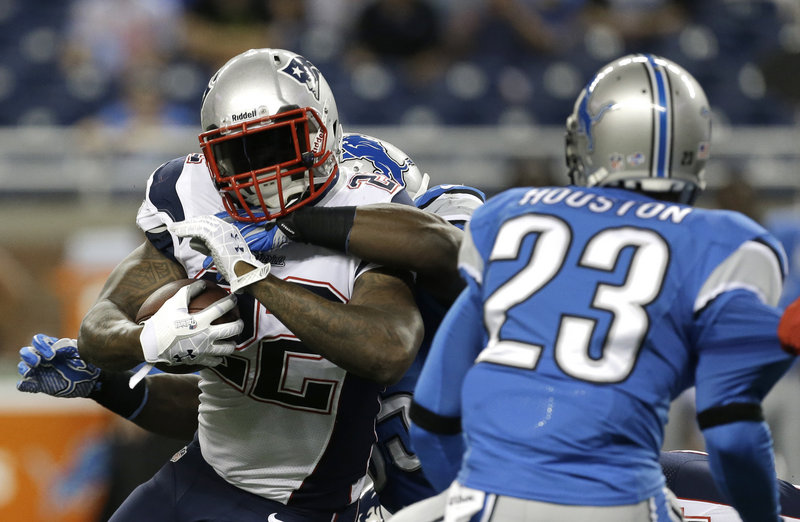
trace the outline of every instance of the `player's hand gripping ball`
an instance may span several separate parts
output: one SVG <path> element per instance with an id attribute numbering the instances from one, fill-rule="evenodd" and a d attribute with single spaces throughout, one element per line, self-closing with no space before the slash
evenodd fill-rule
<path id="1" fill-rule="evenodd" d="M 164 285 L 148 297 L 141 306 L 135 319 L 137 324 L 144 324 L 159 312 L 169 300 L 174 298 L 182 291 L 191 291 L 182 299 L 189 299 L 184 312 L 163 321 L 170 324 L 172 319 L 193 321 L 194 327 L 190 326 L 182 337 L 180 333 L 173 333 L 174 342 L 147 362 L 156 363 L 159 369 L 172 373 L 190 373 L 208 366 L 213 366 L 221 360 L 221 354 L 232 352 L 235 347 L 235 338 L 241 331 L 243 326 L 238 309 L 235 305 L 236 298 L 214 282 L 189 279 L 181 279 Z M 210 315 L 216 316 L 206 327 L 204 323 Z M 228 301 L 232 300 L 233 304 L 219 305 L 222 299 Z M 211 334 L 203 336 L 204 328 Z M 149 326 L 154 330 L 159 326 L 154 324 Z M 187 289 L 193 282 L 195 286 Z M 195 362 L 203 364 L 191 364 Z"/>

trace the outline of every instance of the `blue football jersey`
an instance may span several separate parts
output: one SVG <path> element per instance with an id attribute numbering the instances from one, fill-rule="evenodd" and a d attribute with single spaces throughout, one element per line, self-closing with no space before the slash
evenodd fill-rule
<path id="1" fill-rule="evenodd" d="M 511 189 L 489 200 L 472 217 L 461 249 L 459 265 L 469 284 L 453 309 L 468 321 L 444 319 L 415 392 L 415 403 L 445 419 L 460 417 L 466 448 L 457 478 L 462 485 L 498 494 L 570 505 L 617 505 L 637 503 L 658 494 L 665 485 L 658 459 L 670 401 L 695 384 L 698 411 L 734 402 L 759 402 L 793 360 L 780 349 L 775 335 L 780 312 L 776 307 L 787 262 L 781 246 L 766 230 L 739 213 L 695 208 L 657 200 L 627 190 L 607 188 L 542 187 Z"/>
<path id="2" fill-rule="evenodd" d="M 419 286 L 416 290 L 418 306 L 424 323 L 425 335 L 416 358 L 409 369 L 398 383 L 388 387 L 381 394 L 381 409 L 377 419 L 376 429 L 378 442 L 370 463 L 370 474 L 382 505 L 392 513 L 407 505 L 432 496 L 436 493 L 421 471 L 421 465 L 410 444 L 408 431 L 409 425 L 408 412 L 414 388 L 427 355 L 435 332 L 448 309 L 448 303 L 441 303 Z M 473 213 L 485 200 L 484 194 L 478 189 L 461 185 L 440 185 L 431 188 L 414 201 L 417 207 L 436 214 L 462 229 Z"/>

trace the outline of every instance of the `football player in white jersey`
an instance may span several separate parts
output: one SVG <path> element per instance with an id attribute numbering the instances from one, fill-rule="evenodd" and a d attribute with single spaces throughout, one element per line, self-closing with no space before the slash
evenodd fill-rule
<path id="1" fill-rule="evenodd" d="M 403 183 L 411 196 L 419 195 L 414 204 L 427 212 L 409 206 L 393 204 L 375 204 L 358 207 L 346 244 L 338 244 L 318 228 L 340 208 L 313 207 L 299 211 L 282 220 L 295 228 L 294 240 L 306 242 L 310 239 L 387 266 L 416 270 L 418 304 L 426 326 L 426 347 L 447 307 L 458 292 L 463 282 L 457 272 L 455 261 L 462 228 L 474 209 L 483 204 L 484 196 L 478 189 L 457 185 L 436 186 L 427 191 L 427 179 L 405 155 L 390 144 L 369 136 L 349 134 L 343 139 L 344 163 L 357 163 L 363 173 L 365 163 L 376 164 L 369 170 L 378 170 Z M 115 404 L 109 405 L 100 391 L 109 380 L 124 380 L 120 374 L 99 370 L 81 360 L 74 339 L 59 340 L 38 334 L 31 345 L 22 349 L 20 390 L 46 393 L 63 397 L 90 397 L 143 427 L 161 434 L 181 438 L 190 438 L 197 426 L 196 418 L 186 413 L 197 408 L 197 397 L 176 386 L 182 375 L 152 375 L 147 378 L 149 398 L 144 404 L 134 390 L 118 389 Z M 407 411 L 389 411 L 382 405 L 378 429 L 378 447 L 372 452 L 375 463 L 371 470 L 381 492 L 381 500 L 393 510 L 431 495 L 432 489 L 422 475 L 408 442 Z M 414 363 L 399 382 L 382 390 L 382 402 L 394 406 L 398 404 L 398 397 L 409 396 L 425 356 L 421 349 Z M 374 503 L 365 502 L 362 496 L 361 518 L 370 510 L 385 510 Z M 255 225 L 242 224 L 242 232 L 251 238 Z M 384 231 L 388 228 L 394 231 L 389 242 Z M 269 248 L 262 237 L 259 244 L 261 248 Z"/>
<path id="2" fill-rule="evenodd" d="M 200 142 L 203 152 L 167 162 L 152 174 L 136 221 L 148 239 L 112 272 L 99 298 L 83 319 L 78 340 L 83 358 L 107 370 L 126 370 L 145 360 L 170 371 L 181 365 L 190 371 L 202 367 L 199 376 L 159 376 L 173 391 L 165 409 L 185 399 L 199 405 L 197 438 L 184 451 L 127 499 L 111 520 L 353 520 L 366 475 L 381 387 L 398 380 L 414 359 L 424 331 L 410 286 L 410 273 L 366 263 L 330 249 L 293 242 L 257 260 L 231 220 L 256 224 L 285 216 L 302 207 L 344 207 L 330 221 L 331 226 L 352 221 L 352 207 L 368 203 L 411 202 L 400 183 L 379 172 L 355 171 L 339 160 L 342 132 L 333 95 L 319 71 L 303 57 L 285 50 L 261 49 L 245 52 L 226 63 L 211 80 L 202 101 Z M 233 294 L 201 314 L 188 314 L 186 303 L 205 286 L 199 281 L 182 289 L 141 326 L 132 321 L 141 303 L 155 289 L 172 280 L 214 278 L 220 273 Z M 237 304 L 241 321 L 222 325 L 209 324 Z M 136 384 L 141 401 L 131 400 L 129 415 L 135 415 L 147 392 L 147 383 Z M 103 392 L 113 403 L 116 390 L 127 383 L 106 381 Z M 191 414 L 175 411 L 181 422 L 191 422 Z M 208 265 L 206 253 L 210 251 L 216 264 Z M 175 434 L 186 435 L 182 427 L 176 423 Z M 228 213 L 228 222 L 214 215 Z"/>

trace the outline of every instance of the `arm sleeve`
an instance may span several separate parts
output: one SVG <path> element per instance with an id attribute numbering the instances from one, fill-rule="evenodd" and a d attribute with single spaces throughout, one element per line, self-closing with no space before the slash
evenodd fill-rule
<path id="1" fill-rule="evenodd" d="M 454 479 L 460 467 L 463 453 L 463 440 L 460 434 L 461 404 L 461 388 L 466 375 L 482 346 L 483 333 L 480 302 L 475 284 L 470 284 L 459 296 L 446 315 L 434 338 L 431 349 L 416 386 L 411 411 L 411 436 L 414 449 L 421 461 L 424 474 L 437 490 L 444 491 Z"/>
<path id="2" fill-rule="evenodd" d="M 703 310 L 698 320 L 700 331 L 698 339 L 698 363 L 695 377 L 698 418 L 703 418 L 703 414 L 714 410 L 728 412 L 714 422 L 702 427 L 714 478 L 722 494 L 739 513 L 743 521 L 778 520 L 778 493 L 771 437 L 767 425 L 753 415 L 754 410 L 760 415 L 760 404 L 769 391 L 792 364 L 793 358 L 781 350 L 776 334 L 780 310 L 766 304 L 752 292 L 742 289 L 720 294 Z M 751 412 L 749 418 L 742 417 L 745 411 Z"/>
<path id="3" fill-rule="evenodd" d="M 734 290 L 720 295 L 703 310 L 696 323 L 699 331 L 696 343 L 698 347 L 698 361 L 695 377 L 697 392 L 696 399 L 698 412 L 736 402 L 745 403 L 760 403 L 778 380 L 784 375 L 794 361 L 794 357 L 781 349 L 777 336 L 777 332 L 780 310 L 763 302 L 752 292 L 745 290 Z"/>
<path id="4" fill-rule="evenodd" d="M 744 522 L 758 521 L 779 520 L 780 503 L 772 449 L 772 442 L 768 426 L 763 422 L 740 421 L 713 427 L 703 430 L 709 457 L 710 466 L 716 483 L 723 494 L 737 511 Z"/>

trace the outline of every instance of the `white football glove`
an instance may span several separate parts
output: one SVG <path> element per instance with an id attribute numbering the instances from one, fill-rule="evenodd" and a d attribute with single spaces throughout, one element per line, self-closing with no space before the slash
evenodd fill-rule
<path id="1" fill-rule="evenodd" d="M 250 250 L 247 243 L 236 226 L 231 223 L 212 215 L 191 218 L 168 226 L 169 230 L 178 236 L 192 238 L 191 244 L 192 248 L 212 257 L 217 268 L 223 278 L 229 282 L 232 293 L 239 293 L 242 288 L 265 278 L 269 273 L 271 265 L 257 260 Z M 237 262 L 245 262 L 257 268 L 241 277 L 236 276 L 234 269 Z"/>
<path id="2" fill-rule="evenodd" d="M 161 362 L 170 365 L 183 365 L 187 364 L 209 366 L 215 366 L 222 361 L 222 356 L 231 354 L 235 349 L 235 337 L 243 330 L 243 323 L 241 319 L 227 323 L 212 325 L 211 322 L 221 317 L 236 306 L 236 297 L 232 294 L 217 301 L 202 311 L 195 313 L 188 313 L 188 303 L 205 290 L 205 281 L 199 280 L 181 288 L 175 295 L 168 299 L 154 315 L 143 323 L 144 327 L 140 336 L 144 357 L 147 362 L 153 364 Z"/>

